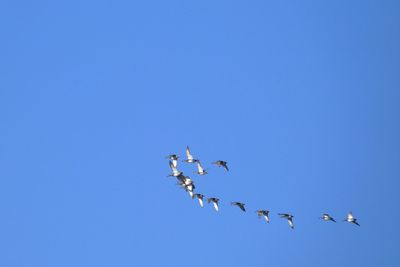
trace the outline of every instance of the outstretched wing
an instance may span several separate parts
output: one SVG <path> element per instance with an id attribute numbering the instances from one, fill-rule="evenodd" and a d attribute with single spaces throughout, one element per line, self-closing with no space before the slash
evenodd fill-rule
<path id="1" fill-rule="evenodd" d="M 213 203 L 214 207 L 217 212 L 219 210 L 218 203 L 214 202 Z"/>
<path id="2" fill-rule="evenodd" d="M 229 171 L 229 169 L 226 162 L 225 164 L 224 162 L 223 166 L 226 171 Z"/>
<path id="3" fill-rule="evenodd" d="M 178 163 L 177 159 L 172 159 L 172 163 L 175 168 L 177 168 L 177 163 Z"/>
<path id="4" fill-rule="evenodd" d="M 171 161 L 169 161 L 169 165 L 171 169 L 174 176 L 178 176 L 180 173 L 177 169 L 173 162 Z"/>
<path id="5" fill-rule="evenodd" d="M 243 203 L 241 203 L 237 206 L 239 206 L 241 210 L 245 212 L 246 211 Z"/>
<path id="6" fill-rule="evenodd" d="M 288 221 L 289 226 L 290 226 L 293 230 L 294 226 L 293 222 L 291 218 L 289 218 Z"/>
<path id="7" fill-rule="evenodd" d="M 187 159 L 189 160 L 193 160 L 193 157 L 191 153 L 190 154 L 190 150 L 188 146 L 187 145 L 186 151 Z"/>
<path id="8" fill-rule="evenodd" d="M 197 165 L 198 171 L 199 173 L 203 173 L 204 171 L 204 170 L 199 161 L 197 161 Z"/>

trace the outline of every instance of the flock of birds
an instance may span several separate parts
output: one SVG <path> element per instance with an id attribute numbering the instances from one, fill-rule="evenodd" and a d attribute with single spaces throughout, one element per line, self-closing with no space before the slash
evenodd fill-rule
<path id="1" fill-rule="evenodd" d="M 178 162 L 179 156 L 175 154 L 170 154 L 172 155 L 167 156 L 172 173 L 167 177 L 176 177 L 179 185 L 187 191 L 192 199 L 196 199 L 197 198 L 200 205 L 202 208 L 204 206 L 204 202 L 205 196 L 202 194 L 194 192 L 196 187 L 193 181 L 189 176 L 185 176 L 182 171 L 178 171 Z M 205 175 L 208 173 L 201 164 L 199 159 L 195 159 L 191 153 L 189 148 L 187 145 L 186 152 L 186 159 L 181 162 L 194 163 L 197 165 L 197 174 L 201 175 Z M 293 215 L 288 213 L 278 213 L 279 217 L 286 219 L 290 227 L 290 228 L 294 229 Z M 260 219 L 262 216 L 268 224 L 270 221 L 269 214 L 269 210 L 261 209 L 255 211 Z M 207 198 L 207 203 L 212 203 L 216 211 L 220 210 L 219 209 L 219 198 L 213 197 Z M 219 167 L 223 167 L 228 173 L 229 170 L 227 162 L 222 160 L 217 160 L 211 164 L 213 164 Z M 347 215 L 347 217 L 343 220 L 356 225 L 360 226 L 356 219 L 350 211 Z M 231 206 L 237 206 L 241 211 L 246 212 L 245 203 L 239 202 L 231 202 Z M 328 221 L 337 222 L 333 217 L 326 213 L 319 218 L 324 221 Z"/>

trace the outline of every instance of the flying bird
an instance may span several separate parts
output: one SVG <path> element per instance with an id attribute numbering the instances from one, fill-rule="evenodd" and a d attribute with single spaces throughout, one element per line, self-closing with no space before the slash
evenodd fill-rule
<path id="1" fill-rule="evenodd" d="M 183 172 L 179 171 L 178 170 L 175 165 L 174 165 L 172 161 L 169 161 L 169 165 L 172 171 L 172 174 L 168 175 L 169 176 L 177 177 L 183 174 Z"/>
<path id="2" fill-rule="evenodd" d="M 197 174 L 202 175 L 208 174 L 207 173 L 207 172 L 202 166 L 200 162 L 200 161 L 195 162 L 197 163 L 197 170 L 198 168 Z"/>
<path id="3" fill-rule="evenodd" d="M 256 212 L 258 216 L 259 219 L 262 215 L 267 222 L 268 223 L 270 222 L 269 215 L 268 217 L 269 211 L 267 210 L 257 210 Z"/>
<path id="4" fill-rule="evenodd" d="M 175 168 L 177 167 L 177 163 L 178 163 L 179 156 L 175 154 L 170 154 L 172 155 L 168 155 L 166 158 L 170 159 L 172 162 Z"/>
<path id="5" fill-rule="evenodd" d="M 227 165 L 227 162 L 225 161 L 219 160 L 212 163 L 219 167 L 225 167 L 223 168 L 227 171 L 229 171 L 229 169 Z"/>
<path id="6" fill-rule="evenodd" d="M 192 198 L 194 198 L 192 199 L 197 198 L 201 207 L 203 207 L 203 201 L 204 195 L 197 193 L 193 195 Z"/>
<path id="7" fill-rule="evenodd" d="M 220 210 L 219 209 L 219 206 L 218 205 L 219 199 L 217 198 L 212 197 L 214 198 L 209 198 L 207 199 L 208 203 L 212 202 L 216 211 Z"/>
<path id="8" fill-rule="evenodd" d="M 246 211 L 244 205 L 245 207 L 245 204 L 240 202 L 231 202 L 231 205 L 238 206 L 244 213 Z"/>
<path id="9" fill-rule="evenodd" d="M 178 181 L 178 185 L 182 186 L 185 190 L 185 191 L 189 192 L 190 197 L 193 197 L 193 192 L 195 188 L 194 182 L 191 180 L 189 176 L 185 176 L 182 174 L 177 177 Z"/>
<path id="10" fill-rule="evenodd" d="M 323 214 L 321 218 L 322 220 L 327 221 L 331 221 L 336 222 L 336 220 L 328 214 Z"/>
<path id="11" fill-rule="evenodd" d="M 347 218 L 343 221 L 345 221 L 356 224 L 358 226 L 360 226 L 359 223 L 358 223 L 356 218 L 353 217 L 355 216 L 353 216 L 351 211 L 347 214 Z"/>
<path id="12" fill-rule="evenodd" d="M 282 213 L 277 214 L 280 215 L 281 218 L 286 218 L 288 221 L 289 226 L 293 229 L 294 229 L 293 218 L 294 216 L 290 214 Z"/>
<path id="13" fill-rule="evenodd" d="M 185 162 L 192 163 L 199 161 L 196 158 L 195 160 L 191 153 L 188 145 L 186 149 L 186 153 L 187 159 L 183 161 Z"/>

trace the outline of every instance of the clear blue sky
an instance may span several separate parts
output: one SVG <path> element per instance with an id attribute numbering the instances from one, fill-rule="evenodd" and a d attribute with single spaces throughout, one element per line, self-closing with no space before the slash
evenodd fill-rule
<path id="1" fill-rule="evenodd" d="M 399 221 L 400 125 L 400 5 L 397 1 L 282 1 L 0 1 L 0 267 L 169 266 L 320 266 L 323 261 L 325 266 L 399 266 L 399 229 L 393 222 Z M 183 155 L 187 144 L 210 172 L 201 178 L 195 175 L 193 165 L 180 166 L 196 181 L 198 192 L 221 198 L 221 209 L 217 214 L 209 204 L 202 208 L 175 184 L 175 179 L 165 177 L 170 172 L 165 155 L 172 153 Z M 296 230 L 291 230 L 285 221 L 277 217 L 277 212 L 289 212 L 295 215 Z M 271 224 L 258 220 L 254 211 L 260 208 L 271 209 Z M 218 158 L 229 161 L 231 172 L 227 173 L 209 164 Z M 359 220 L 361 228 L 341 221 L 350 209 Z M 249 211 L 245 215 L 227 203 L 238 200 L 245 202 Z M 328 224 L 317 219 L 325 211 L 341 222 Z"/>

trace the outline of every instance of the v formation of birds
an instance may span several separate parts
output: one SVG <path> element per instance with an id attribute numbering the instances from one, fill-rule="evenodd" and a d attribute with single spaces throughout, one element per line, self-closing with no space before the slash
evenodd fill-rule
<path id="1" fill-rule="evenodd" d="M 172 154 L 167 156 L 172 173 L 168 176 L 174 177 L 178 180 L 178 184 L 187 191 L 192 199 L 198 199 L 199 205 L 204 208 L 204 201 L 207 200 L 207 203 L 212 204 L 215 210 L 219 212 L 219 203 L 220 199 L 216 197 L 210 197 L 206 198 L 203 194 L 199 193 L 194 193 L 196 188 L 193 180 L 189 176 L 185 176 L 182 171 L 178 171 L 178 164 L 179 156 L 176 154 Z M 208 174 L 201 164 L 200 160 L 193 157 L 188 146 L 187 145 L 186 152 L 186 159 L 181 162 L 183 162 L 197 165 L 197 175 L 204 175 Z M 277 213 L 281 218 L 286 219 L 291 229 L 294 229 L 294 217 L 292 214 L 284 213 Z M 264 209 L 260 209 L 255 211 L 260 219 L 262 216 L 268 224 L 270 221 L 269 210 Z M 212 164 L 225 169 L 225 171 L 229 172 L 228 163 L 223 160 L 218 160 L 212 163 Z M 357 220 L 350 211 L 347 215 L 344 221 L 360 226 Z M 246 212 L 245 203 L 235 201 L 230 203 L 231 205 L 239 208 L 242 212 Z M 337 222 L 330 214 L 324 213 L 320 218 L 321 220 L 326 221 Z"/>

